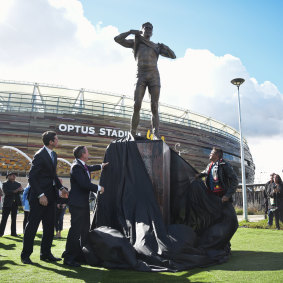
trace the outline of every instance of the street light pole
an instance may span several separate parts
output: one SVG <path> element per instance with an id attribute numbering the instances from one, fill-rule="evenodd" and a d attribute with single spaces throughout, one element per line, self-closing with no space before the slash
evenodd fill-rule
<path id="1" fill-rule="evenodd" d="M 238 113 L 239 119 L 240 139 L 240 143 L 241 155 L 241 159 L 242 179 L 242 186 L 243 206 L 243 216 L 246 221 L 248 221 L 247 205 L 246 186 L 245 168 L 244 153 L 244 149 L 242 132 L 241 119 L 241 108 L 240 101 L 239 88 L 242 83 L 244 83 L 245 80 L 241 78 L 236 78 L 231 81 L 232 84 L 237 86 L 238 90 Z"/>

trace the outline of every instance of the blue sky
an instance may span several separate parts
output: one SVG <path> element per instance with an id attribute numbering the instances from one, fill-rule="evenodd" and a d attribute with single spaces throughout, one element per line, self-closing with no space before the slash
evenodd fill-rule
<path id="1" fill-rule="evenodd" d="M 181 0 L 171 1 L 165 0 L 161 1 L 157 0 L 132 1 L 128 0 L 82 0 L 85 16 L 94 24 L 102 20 L 102 26 L 115 25 L 122 32 L 131 29 L 138 29 L 143 22 L 148 21 L 152 22 L 154 26 L 154 34 L 152 40 L 166 43 L 173 49 L 178 57 L 183 56 L 187 48 L 200 49 L 208 49 L 219 57 L 228 53 L 240 58 L 252 77 L 256 78 L 258 82 L 262 83 L 267 80 L 273 82 L 282 93 L 283 89 L 283 38 L 282 34 L 283 20 L 283 1 L 277 0 L 239 0 L 235 1 L 229 0 Z"/>
<path id="2" fill-rule="evenodd" d="M 135 82 L 136 64 L 132 52 L 116 43 L 113 38 L 120 33 L 133 29 L 139 29 L 142 23 L 149 21 L 154 25 L 152 41 L 167 44 L 176 54 L 178 59 L 174 60 L 160 57 L 158 63 L 161 79 L 161 91 L 160 102 L 165 103 L 207 116 L 226 124 L 238 130 L 238 121 L 236 88 L 229 82 L 236 77 L 243 77 L 246 81 L 241 87 L 242 118 L 243 134 L 247 140 L 256 165 L 257 172 L 265 172 L 268 179 L 269 171 L 282 172 L 283 167 L 281 158 L 283 154 L 283 43 L 282 31 L 283 21 L 283 1 L 279 0 L 209 0 L 144 1 L 122 0 L 0 0 L 0 79 L 55 84 L 73 88 L 84 88 L 106 91 L 133 96 Z"/>

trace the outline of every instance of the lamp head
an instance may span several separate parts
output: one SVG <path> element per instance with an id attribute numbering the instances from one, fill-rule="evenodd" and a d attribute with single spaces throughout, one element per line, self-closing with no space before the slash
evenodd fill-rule
<path id="1" fill-rule="evenodd" d="M 238 87 L 243 83 L 244 83 L 245 80 L 242 78 L 236 78 L 232 80 L 231 79 L 231 83 L 234 85 L 238 86 Z"/>

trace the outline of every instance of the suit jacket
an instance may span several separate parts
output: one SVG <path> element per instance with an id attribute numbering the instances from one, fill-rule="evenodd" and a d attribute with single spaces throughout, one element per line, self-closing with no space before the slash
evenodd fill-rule
<path id="1" fill-rule="evenodd" d="M 9 181 L 4 182 L 3 185 L 3 191 L 5 195 L 3 205 L 3 207 L 11 207 L 13 202 L 15 201 L 16 202 L 17 206 L 21 206 L 20 192 L 16 193 L 12 192 L 14 191 L 20 187 L 22 185 L 18 182 L 12 182 L 8 180 Z"/>
<path id="2" fill-rule="evenodd" d="M 73 206 L 80 207 L 88 207 L 89 205 L 89 195 L 90 191 L 95 192 L 97 192 L 98 188 L 98 186 L 92 183 L 85 168 L 82 163 L 78 160 L 75 160 L 72 165 L 71 168 L 70 177 L 71 189 L 69 195 L 69 199 L 68 204 Z M 88 166 L 87 165 L 89 172 L 101 170 L 101 166 L 99 165 L 94 165 L 92 166 Z"/>
<path id="3" fill-rule="evenodd" d="M 60 189 L 62 185 L 58 178 L 56 171 L 57 163 L 57 155 L 55 152 L 55 161 L 54 164 L 47 150 L 43 146 L 34 156 L 29 174 L 28 181 L 31 187 L 30 191 L 29 200 L 37 199 L 43 192 L 47 198 L 49 202 L 54 201 L 58 196 L 58 191 L 55 191 L 55 188 Z M 55 182 L 55 187 L 54 189 L 53 182 Z"/>
<path id="4" fill-rule="evenodd" d="M 275 182 L 274 184 L 273 182 L 268 188 L 267 194 L 270 201 L 270 198 L 273 198 L 274 200 L 274 206 L 279 207 L 280 207 L 280 210 L 283 210 L 283 183 L 282 183 L 278 185 L 279 191 L 280 192 L 275 193 L 274 190 L 276 186 Z M 272 207 L 269 201 L 269 208 L 273 208 Z"/>

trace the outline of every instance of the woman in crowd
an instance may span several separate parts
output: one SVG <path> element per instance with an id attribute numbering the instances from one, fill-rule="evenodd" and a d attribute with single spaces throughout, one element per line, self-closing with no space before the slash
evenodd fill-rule
<path id="1" fill-rule="evenodd" d="M 281 177 L 277 174 L 275 174 L 274 177 L 274 183 L 270 193 L 270 197 L 272 201 L 272 206 L 269 213 L 270 213 L 269 218 L 269 225 L 272 225 L 273 221 L 273 215 L 275 218 L 275 222 L 277 231 L 278 230 L 280 230 L 279 220 L 283 221 L 283 185 Z"/>

